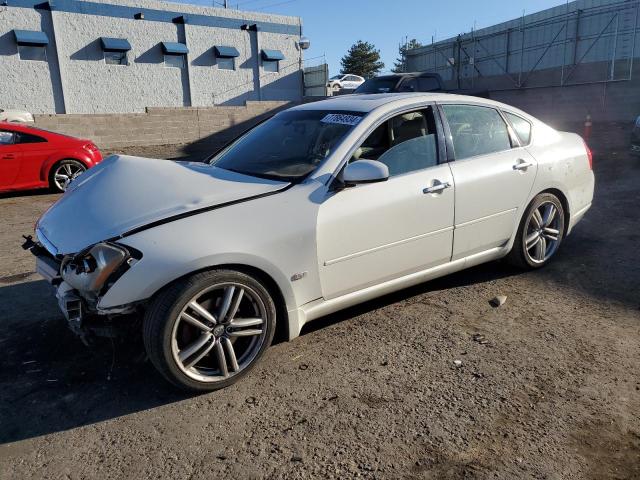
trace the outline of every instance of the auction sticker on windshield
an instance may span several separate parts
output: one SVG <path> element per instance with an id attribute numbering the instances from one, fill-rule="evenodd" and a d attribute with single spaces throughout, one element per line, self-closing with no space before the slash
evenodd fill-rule
<path id="1" fill-rule="evenodd" d="M 360 116 L 344 114 L 328 114 L 320 121 L 323 123 L 341 124 L 354 126 L 363 118 Z"/>

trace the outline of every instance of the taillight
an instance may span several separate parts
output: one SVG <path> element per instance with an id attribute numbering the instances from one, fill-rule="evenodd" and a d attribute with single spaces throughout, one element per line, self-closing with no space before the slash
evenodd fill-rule
<path id="1" fill-rule="evenodd" d="M 589 167 L 592 171 L 593 167 L 593 155 L 591 150 L 585 141 L 583 140 L 586 151 L 587 156 L 589 165 Z"/>
<path id="2" fill-rule="evenodd" d="M 92 143 L 89 143 L 83 146 L 87 151 L 94 153 L 93 152 L 99 151 L 98 150 L 97 146 Z"/>

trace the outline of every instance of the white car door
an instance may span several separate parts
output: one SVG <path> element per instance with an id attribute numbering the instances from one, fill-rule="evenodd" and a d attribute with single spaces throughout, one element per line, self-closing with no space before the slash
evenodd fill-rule
<path id="1" fill-rule="evenodd" d="M 422 110 L 402 114 L 385 121 L 372 132 L 356 151 L 351 161 L 366 159 L 380 161 L 388 166 L 391 175 L 387 181 L 348 187 L 329 193 L 319 209 L 317 231 L 318 259 L 323 298 L 328 299 L 450 261 L 453 237 L 454 192 L 452 175 L 448 163 L 438 163 L 437 128 L 431 106 Z"/>
<path id="2" fill-rule="evenodd" d="M 531 190 L 537 173 L 537 162 L 518 141 L 499 112 L 491 107 L 477 105 L 443 104 L 442 109 L 450 131 L 456 161 L 450 162 L 456 189 L 455 222 L 453 260 L 505 245 L 511 238 Z"/>
<path id="3" fill-rule="evenodd" d="M 359 85 L 358 80 L 358 78 L 352 75 L 348 75 L 343 79 L 342 83 L 342 87 L 349 90 L 354 89 Z"/>

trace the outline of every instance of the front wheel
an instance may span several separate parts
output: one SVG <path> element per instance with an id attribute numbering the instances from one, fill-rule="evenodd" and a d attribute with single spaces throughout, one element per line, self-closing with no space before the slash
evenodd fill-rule
<path id="1" fill-rule="evenodd" d="M 231 385 L 247 374 L 259 360 L 272 341 L 275 329 L 276 311 L 274 303 L 267 290 L 259 281 L 243 273 L 230 270 L 216 270 L 196 274 L 175 283 L 158 294 L 152 302 L 145 315 L 143 336 L 146 350 L 153 364 L 170 382 L 183 389 L 194 391 L 212 391 Z"/>
<path id="2" fill-rule="evenodd" d="M 547 264 L 552 257 L 557 251 L 563 239 L 565 220 L 565 213 L 561 202 L 554 194 L 544 193 L 535 197 L 523 215 L 512 249 L 507 258 L 513 264 L 519 267 L 531 269 L 539 268 Z"/>

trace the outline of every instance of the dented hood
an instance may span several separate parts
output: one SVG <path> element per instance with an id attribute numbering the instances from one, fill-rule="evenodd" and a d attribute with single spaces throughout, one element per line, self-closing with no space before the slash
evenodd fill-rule
<path id="1" fill-rule="evenodd" d="M 260 195 L 276 192 L 288 186 L 288 183 L 257 178 L 236 173 L 201 163 L 168 161 L 126 156 L 111 156 L 73 182 L 67 191 L 39 220 L 37 226 L 38 237 L 49 249 L 54 248 L 57 254 L 75 253 L 97 242 L 116 237 L 135 229 L 160 221 L 233 202 L 248 200 Z"/>

